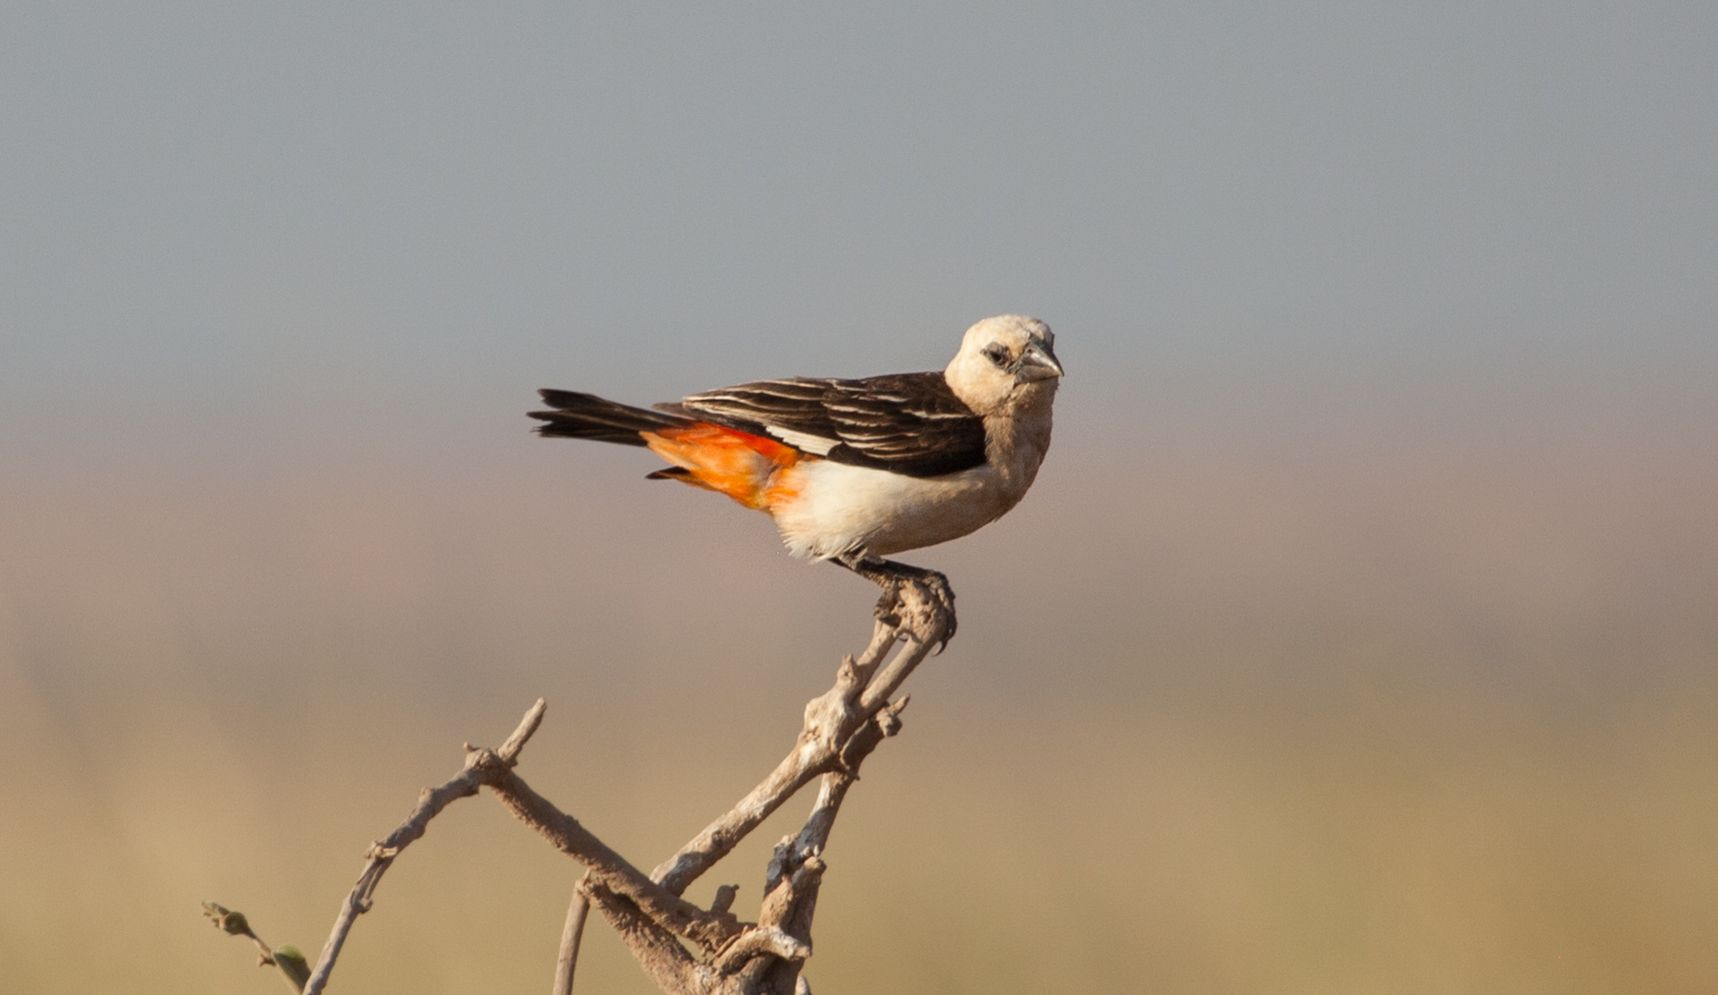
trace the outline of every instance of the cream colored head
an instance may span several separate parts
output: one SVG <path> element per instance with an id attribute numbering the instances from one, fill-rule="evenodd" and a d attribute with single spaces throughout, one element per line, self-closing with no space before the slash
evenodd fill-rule
<path id="1" fill-rule="evenodd" d="M 1035 318 L 1018 315 L 1001 315 L 980 320 L 967 331 L 959 351 L 944 372 L 952 391 L 979 415 L 989 415 L 1023 407 L 1033 408 L 1050 403 L 1063 371 L 1053 351 L 1054 334 L 1047 324 Z"/>

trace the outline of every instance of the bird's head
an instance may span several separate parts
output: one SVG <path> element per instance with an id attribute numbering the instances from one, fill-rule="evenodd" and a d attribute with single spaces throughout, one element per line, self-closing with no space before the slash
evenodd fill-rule
<path id="1" fill-rule="evenodd" d="M 1025 407 L 1048 406 L 1064 371 L 1053 351 L 1054 334 L 1047 324 L 1035 318 L 1018 315 L 1001 315 L 980 320 L 967 331 L 959 351 L 944 372 L 952 391 L 980 416 Z"/>

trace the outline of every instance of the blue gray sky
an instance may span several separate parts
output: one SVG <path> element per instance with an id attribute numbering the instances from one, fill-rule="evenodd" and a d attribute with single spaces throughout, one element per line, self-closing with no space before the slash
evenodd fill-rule
<path id="1" fill-rule="evenodd" d="M 1718 372 L 1718 14 L 1709 4 L 1287 4 L 483 5 L 77 5 L 11 4 L 1 36 L 0 412 L 10 448 L 53 460 L 141 447 L 224 460 L 257 444 L 488 446 L 538 385 L 585 386 L 645 400 L 769 373 L 853 374 L 940 366 L 971 319 L 1008 309 L 1039 314 L 1057 326 L 1078 396 L 1066 424 L 1189 427 L 1408 416 L 1484 432 L 1513 423 L 1620 416 L 1686 426 L 1711 415 Z"/>

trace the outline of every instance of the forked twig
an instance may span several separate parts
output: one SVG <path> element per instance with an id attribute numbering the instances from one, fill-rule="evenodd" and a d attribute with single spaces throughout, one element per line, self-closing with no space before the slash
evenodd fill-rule
<path id="1" fill-rule="evenodd" d="M 519 755 L 541 722 L 547 706 L 539 698 L 499 749 L 467 746 L 463 769 L 438 787 L 425 789 L 407 819 L 367 850 L 364 869 L 340 909 L 328 939 L 301 989 L 307 995 L 322 993 L 357 918 L 371 908 L 380 879 L 402 851 L 426 832 L 429 822 L 452 802 L 489 788 L 514 815 L 587 868 L 570 903 L 556 968 L 555 995 L 570 993 L 584 923 L 593 906 L 614 927 L 647 974 L 666 992 L 693 995 L 790 995 L 810 991 L 799 971 L 811 951 L 811 924 L 825 863 L 822 855 L 839 809 L 864 760 L 883 739 L 898 731 L 906 698 L 891 700 L 903 681 L 953 630 L 952 601 L 944 581 L 938 589 L 908 579 L 887 587 L 869 645 L 858 657 L 844 657 L 831 689 L 808 703 L 796 745 L 760 783 L 648 876 L 534 790 L 514 772 Z M 804 827 L 775 847 L 757 923 L 740 922 L 730 911 L 735 889 L 724 885 L 710 910 L 686 901 L 680 894 L 805 785 L 821 778 L 818 794 Z M 251 937 L 267 957 L 280 958 L 250 932 L 241 915 L 222 928 Z"/>
<path id="2" fill-rule="evenodd" d="M 487 754 L 508 767 L 515 763 L 518 755 L 540 724 L 546 709 L 546 702 L 539 698 L 500 748 L 492 754 L 466 744 L 467 760 L 464 769 L 439 787 L 424 790 L 410 815 L 384 839 L 371 845 L 366 854 L 366 866 L 343 903 L 333 928 L 303 989 L 306 995 L 318 995 L 326 985 L 331 971 L 358 916 L 371 909 L 375 889 L 397 855 L 407 846 L 422 836 L 433 818 L 455 800 L 477 794 L 486 777 L 482 759 Z"/>

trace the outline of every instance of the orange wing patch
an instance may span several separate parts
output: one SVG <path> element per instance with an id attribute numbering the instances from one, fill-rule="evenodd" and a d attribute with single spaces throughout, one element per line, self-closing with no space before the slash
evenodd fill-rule
<path id="1" fill-rule="evenodd" d="M 640 434 L 650 449 L 685 473 L 664 473 L 674 479 L 724 494 L 749 508 L 768 511 L 798 495 L 796 464 L 817 458 L 774 440 L 705 422 Z"/>

